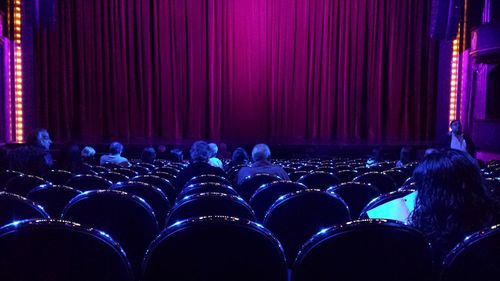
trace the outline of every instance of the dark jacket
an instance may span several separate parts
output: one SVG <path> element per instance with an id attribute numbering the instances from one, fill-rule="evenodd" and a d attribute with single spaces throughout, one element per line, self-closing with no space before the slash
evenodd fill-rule
<path id="1" fill-rule="evenodd" d="M 464 133 L 463 134 L 464 140 L 466 141 L 467 147 L 467 152 L 473 157 L 477 156 L 476 155 L 476 150 L 475 145 L 472 140 L 472 139 L 468 134 Z M 450 132 L 443 137 L 441 141 L 441 145 L 443 148 L 447 148 L 449 149 L 451 145 L 452 137 L 451 132 Z"/>

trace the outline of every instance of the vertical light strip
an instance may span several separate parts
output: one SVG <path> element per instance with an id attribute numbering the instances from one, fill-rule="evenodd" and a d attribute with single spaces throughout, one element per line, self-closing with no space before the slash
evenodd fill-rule
<path id="1" fill-rule="evenodd" d="M 15 95 L 14 99 L 15 103 L 15 142 L 23 142 L 23 104 L 22 71 L 22 61 L 21 38 L 21 0 L 14 0 L 14 9 L 13 13 L 14 25 L 14 75 L 15 83 L 14 88 Z"/>
<path id="2" fill-rule="evenodd" d="M 459 55 L 459 49 L 460 33 L 459 33 L 453 43 L 452 59 L 451 66 L 450 92 L 449 107 L 449 123 L 453 120 L 457 119 L 457 99 L 458 79 L 459 59 L 458 61 Z"/>

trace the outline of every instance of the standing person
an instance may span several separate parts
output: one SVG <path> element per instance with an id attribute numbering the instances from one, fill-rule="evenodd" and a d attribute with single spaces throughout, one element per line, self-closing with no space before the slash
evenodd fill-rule
<path id="1" fill-rule="evenodd" d="M 123 150 L 123 146 L 121 143 L 117 142 L 112 142 L 109 148 L 109 154 L 103 155 L 101 156 L 100 161 L 100 165 L 103 165 L 108 163 L 128 167 L 131 165 L 127 158 L 121 156 Z"/>
<path id="2" fill-rule="evenodd" d="M 46 129 L 40 128 L 32 131 L 28 136 L 26 145 L 23 145 L 9 152 L 9 167 L 10 169 L 33 175 L 41 176 L 48 172 L 53 165 L 53 158 L 49 151 L 52 141 Z"/>
<path id="3" fill-rule="evenodd" d="M 475 146 L 470 136 L 462 131 L 462 123 L 458 120 L 454 120 L 450 122 L 450 127 L 451 131 L 447 135 L 443 143 L 444 148 L 449 148 L 467 152 L 473 157 L 475 157 Z"/>

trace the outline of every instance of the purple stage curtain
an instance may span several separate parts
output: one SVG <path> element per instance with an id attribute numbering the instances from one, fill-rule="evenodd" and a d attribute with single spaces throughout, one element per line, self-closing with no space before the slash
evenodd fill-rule
<path id="1" fill-rule="evenodd" d="M 364 141 L 375 142 L 427 140 L 433 138 L 436 104 L 437 48 L 428 35 L 431 0 L 124 0 L 56 0 L 56 22 L 53 27 L 39 27 L 35 33 L 35 59 L 36 101 L 40 125 L 47 127 L 56 140 L 100 138 L 178 140 L 203 138 L 233 140 L 348 141 Z"/>

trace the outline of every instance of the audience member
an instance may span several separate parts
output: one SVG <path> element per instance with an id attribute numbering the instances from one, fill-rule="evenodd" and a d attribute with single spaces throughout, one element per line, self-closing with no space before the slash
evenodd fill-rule
<path id="1" fill-rule="evenodd" d="M 212 174 L 221 176 L 226 177 L 225 172 L 220 168 L 211 166 L 208 162 L 212 154 L 209 146 L 207 142 L 203 141 L 196 141 L 191 147 L 190 152 L 191 162 L 185 169 L 181 170 L 177 176 L 177 181 L 176 186 L 178 190 L 182 189 L 187 182 L 193 177 L 198 176 L 204 174 Z"/>
<path id="2" fill-rule="evenodd" d="M 169 155 L 167 159 L 173 162 L 183 162 L 184 160 L 184 154 L 182 150 L 178 148 L 174 148 L 169 151 Z"/>
<path id="3" fill-rule="evenodd" d="M 249 157 L 245 149 L 241 147 L 238 147 L 233 151 L 232 156 L 232 160 L 226 165 L 224 169 L 225 171 L 229 171 L 232 167 L 239 165 L 247 165 L 249 161 Z"/>
<path id="4" fill-rule="evenodd" d="M 369 159 L 368 159 L 366 163 L 366 167 L 371 167 L 383 161 L 383 151 L 382 147 L 377 147 L 373 149 Z"/>
<path id="5" fill-rule="evenodd" d="M 211 166 L 217 167 L 222 169 L 223 167 L 223 165 L 220 159 L 217 158 L 218 146 L 214 143 L 209 143 L 209 147 L 210 149 L 211 155 L 208 162 Z"/>
<path id="6" fill-rule="evenodd" d="M 83 163 L 86 163 L 91 165 L 95 165 L 95 158 L 96 152 L 94 148 L 90 146 L 87 146 L 83 148 L 81 152 L 81 158 Z"/>
<path id="7" fill-rule="evenodd" d="M 427 237 L 431 243 L 436 262 L 440 262 L 451 249 L 466 236 L 485 227 L 499 222 L 498 209 L 497 205 L 484 184 L 478 167 L 475 161 L 469 154 L 456 150 L 446 150 L 429 154 L 414 171 L 414 176 L 418 193 L 416 200 L 416 207 L 410 218 L 411 224 L 421 230 Z"/>
<path id="8" fill-rule="evenodd" d="M 221 143 L 219 144 L 219 148 L 218 153 L 217 153 L 220 159 L 230 159 L 231 157 L 231 153 L 230 153 L 226 144 L 227 143 Z"/>
<path id="9" fill-rule="evenodd" d="M 156 158 L 156 153 L 155 149 L 151 146 L 145 147 L 141 155 L 141 161 L 144 163 L 148 163 L 153 164 Z"/>
<path id="10" fill-rule="evenodd" d="M 101 165 L 108 164 L 114 164 L 127 167 L 131 165 L 127 158 L 121 156 L 121 154 L 123 150 L 123 145 L 118 142 L 114 142 L 110 144 L 109 150 L 110 154 L 102 155 L 100 159 L 100 163 Z"/>
<path id="11" fill-rule="evenodd" d="M 400 159 L 397 161 L 396 166 L 397 167 L 402 167 L 409 163 L 410 161 L 410 157 L 411 149 L 408 147 L 403 147 L 400 151 Z"/>
<path id="12" fill-rule="evenodd" d="M 48 172 L 53 165 L 53 158 L 49 151 L 50 146 L 52 142 L 46 129 L 35 129 L 28 135 L 26 144 L 10 151 L 8 158 L 9 158 L 9 168 L 18 171 L 28 174 L 41 176 Z"/>
<path id="13" fill-rule="evenodd" d="M 454 120 L 450 122 L 450 128 L 451 130 L 443 140 L 443 147 L 449 149 L 449 148 L 467 152 L 473 157 L 475 157 L 475 146 L 470 136 L 462 131 L 462 123 L 458 120 Z"/>
<path id="14" fill-rule="evenodd" d="M 284 170 L 281 166 L 271 164 L 269 161 L 271 154 L 270 148 L 265 144 L 260 143 L 254 146 L 252 150 L 252 156 L 253 162 L 250 167 L 244 167 L 239 170 L 237 177 L 237 184 L 241 184 L 246 177 L 254 175 L 258 173 L 264 173 L 276 175 L 285 180 L 289 180 L 288 174 Z"/>

